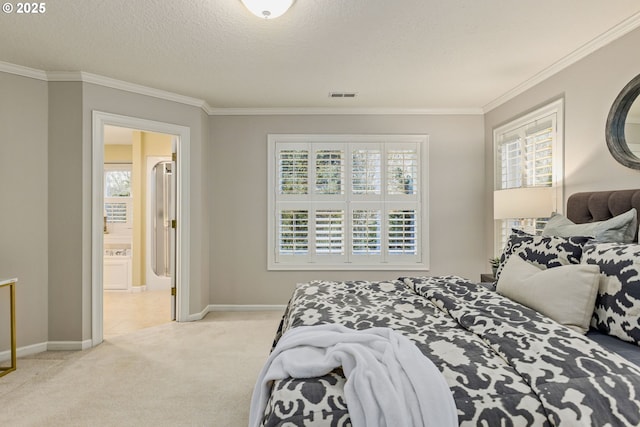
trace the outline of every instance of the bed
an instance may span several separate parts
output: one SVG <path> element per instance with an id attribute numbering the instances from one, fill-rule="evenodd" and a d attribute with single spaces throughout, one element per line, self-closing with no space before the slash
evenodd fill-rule
<path id="1" fill-rule="evenodd" d="M 555 216 L 548 221 L 549 232 L 543 237 L 514 232 L 502 253 L 496 286 L 453 276 L 429 277 L 400 277 L 396 280 L 383 282 L 353 281 L 348 282 L 314 281 L 296 286 L 275 337 L 274 348 L 286 332 L 305 326 L 336 324 L 358 331 L 381 327 L 392 329 L 410 340 L 441 372 L 453 396 L 459 426 L 549 426 L 553 425 L 620 426 L 640 425 L 640 246 L 638 242 L 638 213 L 640 209 L 640 189 L 573 194 L 567 201 L 567 217 Z M 261 421 L 264 426 L 347 426 L 352 424 L 344 395 L 345 375 L 338 367 L 322 376 L 303 379 L 289 378 L 273 381 Z M 530 295 L 533 283 L 548 293 Z"/>

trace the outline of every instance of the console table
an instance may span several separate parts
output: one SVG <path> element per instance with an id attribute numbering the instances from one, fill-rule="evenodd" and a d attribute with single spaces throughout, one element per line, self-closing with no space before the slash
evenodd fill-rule
<path id="1" fill-rule="evenodd" d="M 8 367 L 0 367 L 0 378 L 12 371 L 16 370 L 16 333 L 15 310 L 15 286 L 18 280 L 14 278 L 12 279 L 0 279 L 0 288 L 7 286 L 9 287 L 10 301 L 10 315 L 11 347 L 11 365 Z"/>

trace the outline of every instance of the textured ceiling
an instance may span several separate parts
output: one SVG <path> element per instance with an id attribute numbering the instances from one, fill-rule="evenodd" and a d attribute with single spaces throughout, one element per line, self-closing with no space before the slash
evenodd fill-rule
<path id="1" fill-rule="evenodd" d="M 48 71 L 83 71 L 205 100 L 211 107 L 226 108 L 304 107 L 461 109 L 481 108 L 639 12 L 639 0 L 327 0 L 297 0 L 289 12 L 274 21 L 264 21 L 250 14 L 239 0 L 198 0 L 178 1 L 156 0 L 54 0 L 46 2 L 46 13 L 39 15 L 0 14 L 0 61 Z M 358 92 L 356 99 L 332 99 L 327 95 L 333 91 Z"/>

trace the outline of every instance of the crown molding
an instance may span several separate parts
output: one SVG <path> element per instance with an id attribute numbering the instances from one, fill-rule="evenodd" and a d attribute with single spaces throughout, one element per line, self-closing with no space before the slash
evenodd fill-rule
<path id="1" fill-rule="evenodd" d="M 207 114 L 211 116 L 254 115 L 482 115 L 484 111 L 480 108 L 441 108 L 423 109 L 401 108 L 334 108 L 330 107 L 310 108 L 305 107 L 287 108 L 213 108 L 206 101 L 199 99 L 107 77 L 80 71 L 43 71 L 4 62 L 0 62 L 0 71 L 51 82 L 79 82 L 88 83 L 153 97 L 201 108 Z"/>
<path id="2" fill-rule="evenodd" d="M 554 75 L 608 44 L 634 30 L 640 26 L 640 12 L 638 12 L 599 36 L 595 38 L 540 72 L 484 106 L 482 109 L 484 113 L 488 112 Z"/>
<path id="3" fill-rule="evenodd" d="M 0 72 L 3 72 L 44 81 L 48 81 L 47 75 L 44 71 L 14 64 L 0 61 Z"/>
<path id="4" fill-rule="evenodd" d="M 344 108 L 322 107 L 315 108 L 307 107 L 296 107 L 292 108 L 211 108 L 208 114 L 217 116 L 232 115 L 338 115 L 480 115 L 484 114 L 482 108 L 437 108 L 429 109 L 407 108 Z"/>
<path id="5" fill-rule="evenodd" d="M 148 96 L 197 107 L 207 111 L 208 107 L 207 103 L 203 100 L 174 93 L 128 82 L 81 71 L 68 72 L 52 71 L 46 72 L 48 80 L 56 82 L 73 81 L 93 84 Z"/>
<path id="6" fill-rule="evenodd" d="M 296 107 L 292 108 L 210 108 L 209 116 L 256 116 L 285 115 L 374 115 L 379 116 L 384 115 L 480 115 L 484 114 L 482 108 L 343 108 L 323 107 L 313 108 Z"/>
<path id="7" fill-rule="evenodd" d="M 79 71 L 66 72 L 62 71 L 45 71 L 0 61 L 0 72 L 8 73 L 45 81 L 76 81 L 94 84 L 175 102 L 200 108 L 207 114 L 211 116 L 252 115 L 483 115 L 524 92 L 615 40 L 640 27 L 640 12 L 638 12 L 535 75 L 482 107 L 476 108 L 436 108 L 432 109 L 394 108 L 335 108 L 329 107 L 311 108 L 307 107 L 289 108 L 222 108 L 212 107 L 204 100 L 98 75 Z"/>

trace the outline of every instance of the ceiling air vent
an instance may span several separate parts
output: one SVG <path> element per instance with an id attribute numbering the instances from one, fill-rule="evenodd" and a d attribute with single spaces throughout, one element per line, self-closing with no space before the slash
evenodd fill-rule
<path id="1" fill-rule="evenodd" d="M 330 98 L 354 98 L 356 97 L 356 93 L 354 92 L 330 92 L 329 95 Z"/>

